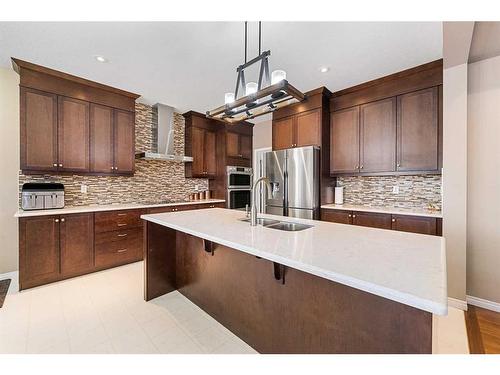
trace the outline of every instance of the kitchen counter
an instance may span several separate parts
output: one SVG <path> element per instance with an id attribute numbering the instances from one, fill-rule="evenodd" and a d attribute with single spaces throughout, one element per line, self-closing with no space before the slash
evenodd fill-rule
<path id="1" fill-rule="evenodd" d="M 154 204 L 143 204 L 135 203 L 119 204 L 99 205 L 77 206 L 70 206 L 60 209 L 38 210 L 28 210 L 26 211 L 21 209 L 13 216 L 18 217 L 31 217 L 38 216 L 59 215 L 80 213 L 109 211 L 118 210 L 139 209 L 144 208 L 163 207 L 185 205 L 220 203 L 226 202 L 225 200 L 217 199 L 190 201 Z"/>
<path id="2" fill-rule="evenodd" d="M 440 237 L 354 226 L 302 219 L 287 218 L 271 215 L 260 215 L 264 217 L 307 224 L 315 226 L 299 232 L 289 232 L 257 226 L 253 227 L 247 222 L 239 221 L 245 214 L 239 211 L 215 208 L 195 212 L 181 212 L 146 215 L 141 216 L 144 220 L 274 262 L 329 280 L 428 312 L 440 315 L 447 314 L 447 294 L 445 240 Z"/>
<path id="3" fill-rule="evenodd" d="M 321 205 L 321 209 L 325 209 L 342 210 L 351 211 L 366 212 L 381 213 L 399 215 L 421 216 L 425 217 L 429 217 L 442 218 L 442 212 L 425 209 L 411 208 L 382 207 L 375 207 L 359 205 L 345 204 L 340 205 L 334 204 Z"/>

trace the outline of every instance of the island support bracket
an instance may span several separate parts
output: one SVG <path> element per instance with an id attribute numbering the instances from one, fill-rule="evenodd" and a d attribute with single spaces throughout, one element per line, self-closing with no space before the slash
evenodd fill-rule
<path id="1" fill-rule="evenodd" d="M 203 246 L 205 251 L 209 253 L 211 253 L 212 256 L 214 256 L 215 244 L 211 241 L 210 241 L 203 239 Z"/>
<path id="2" fill-rule="evenodd" d="M 279 281 L 283 286 L 285 283 L 285 266 L 279 263 L 275 262 L 273 262 L 274 271 L 274 275 L 275 279 Z"/>

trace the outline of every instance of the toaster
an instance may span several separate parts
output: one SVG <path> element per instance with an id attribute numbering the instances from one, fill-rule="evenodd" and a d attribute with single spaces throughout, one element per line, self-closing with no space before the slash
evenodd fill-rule
<path id="1" fill-rule="evenodd" d="M 21 208 L 24 210 L 52 209 L 64 207 L 64 185 L 60 183 L 26 183 L 22 185 L 21 202 Z"/>

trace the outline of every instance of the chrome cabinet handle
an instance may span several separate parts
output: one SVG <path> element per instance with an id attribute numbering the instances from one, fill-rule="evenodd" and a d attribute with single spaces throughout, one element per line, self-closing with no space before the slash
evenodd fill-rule
<path id="1" fill-rule="evenodd" d="M 123 237 L 127 236 L 126 232 L 125 234 L 119 234 L 116 236 L 120 237 Z"/>
<path id="2" fill-rule="evenodd" d="M 122 253 L 127 251 L 127 248 L 123 249 L 117 250 L 117 253 Z"/>
<path id="3" fill-rule="evenodd" d="M 117 226 L 125 226 L 128 224 L 124 223 L 118 223 Z"/>
<path id="4" fill-rule="evenodd" d="M 124 213 L 118 213 L 117 216 L 125 216 L 128 214 Z"/>

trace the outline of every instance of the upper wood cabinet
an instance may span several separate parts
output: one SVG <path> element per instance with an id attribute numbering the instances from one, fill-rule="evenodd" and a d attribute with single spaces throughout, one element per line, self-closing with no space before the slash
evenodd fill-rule
<path id="1" fill-rule="evenodd" d="M 421 90 L 398 96 L 398 112 L 397 131 L 398 135 L 397 150 L 397 171 L 437 171 L 439 168 L 439 145 L 438 94 L 438 88 L 434 87 L 429 89 Z"/>
<path id="2" fill-rule="evenodd" d="M 32 89 L 21 87 L 20 92 L 20 128 L 21 132 L 20 147 L 20 165 L 22 170 L 43 171 L 56 171 L 58 167 L 57 150 L 57 95 L 52 94 Z"/>
<path id="3" fill-rule="evenodd" d="M 330 169 L 331 173 L 350 173 L 359 171 L 359 127 L 359 107 L 355 107 L 335 112 L 331 114 L 330 145 Z"/>
<path id="4" fill-rule="evenodd" d="M 89 172 L 89 103 L 87 102 L 67 97 L 59 96 L 58 99 L 58 170 L 70 172 Z"/>
<path id="5" fill-rule="evenodd" d="M 330 101 L 331 133 L 331 149 L 330 172 L 331 176 L 344 175 L 410 174 L 419 173 L 440 174 L 442 160 L 442 59 L 334 93 Z M 359 141 L 356 137 L 355 128 L 359 122 Z M 356 160 L 359 147 L 359 164 Z"/>
<path id="6" fill-rule="evenodd" d="M 134 121 L 135 101 L 138 95 L 16 59 L 12 59 L 14 68 L 20 75 L 20 107 L 21 129 L 20 146 L 21 152 L 20 165 L 24 173 L 52 173 L 133 174 L 135 146 L 134 141 L 135 125 Z"/>
<path id="7" fill-rule="evenodd" d="M 273 150 L 307 146 L 321 146 L 321 109 L 316 109 L 314 110 L 305 112 L 281 119 L 273 121 L 272 134 Z"/>
<path id="8" fill-rule="evenodd" d="M 121 110 L 114 110 L 114 173 L 120 173 L 129 174 L 134 172 L 135 160 L 135 118 L 134 113 Z"/>
<path id="9" fill-rule="evenodd" d="M 229 158 L 252 159 L 252 136 L 238 133 L 230 131 L 226 131 L 226 149 L 227 157 Z"/>
<path id="10" fill-rule="evenodd" d="M 216 174 L 216 133 L 217 132 L 197 127 L 193 127 L 191 130 L 191 154 L 193 160 L 189 177 L 198 177 L 213 178 Z"/>
<path id="11" fill-rule="evenodd" d="M 396 98 L 389 98 L 360 106 L 360 172 L 389 172 L 394 170 L 396 159 Z"/>

